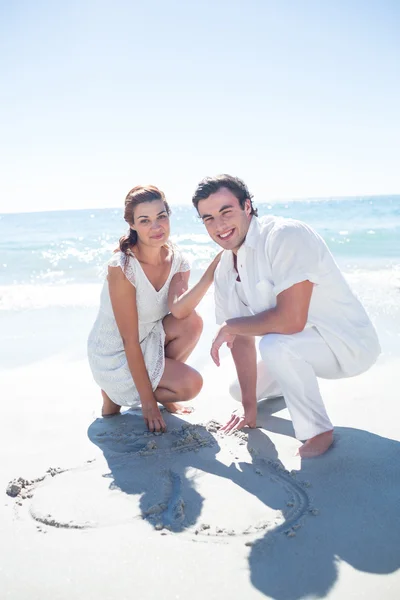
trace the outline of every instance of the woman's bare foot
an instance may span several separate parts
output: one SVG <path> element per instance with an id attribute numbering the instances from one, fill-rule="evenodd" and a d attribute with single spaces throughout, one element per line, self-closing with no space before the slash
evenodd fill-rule
<path id="1" fill-rule="evenodd" d="M 116 415 L 120 413 L 121 407 L 113 402 L 103 390 L 101 390 L 101 392 L 103 399 L 102 416 L 105 417 L 112 416 Z"/>
<path id="2" fill-rule="evenodd" d="M 329 449 L 333 442 L 333 430 L 330 430 L 314 437 L 306 441 L 298 450 L 297 454 L 304 458 L 312 458 L 323 454 Z"/>
<path id="3" fill-rule="evenodd" d="M 184 403 L 172 402 L 164 402 L 166 403 L 162 403 L 162 404 L 168 412 L 178 414 L 189 414 L 193 412 L 194 408 L 190 406 L 185 405 Z"/>

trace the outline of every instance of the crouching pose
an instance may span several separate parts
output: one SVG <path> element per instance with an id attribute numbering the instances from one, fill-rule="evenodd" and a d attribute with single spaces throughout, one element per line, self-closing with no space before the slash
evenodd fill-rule
<path id="1" fill-rule="evenodd" d="M 129 234 L 120 238 L 120 248 L 109 261 L 107 277 L 101 293 L 100 309 L 88 340 L 88 359 L 95 381 L 100 386 L 103 400 L 102 416 L 117 414 L 122 406 L 141 407 L 144 419 L 150 431 L 164 431 L 166 426 L 158 404 L 164 405 L 169 412 L 189 412 L 181 402 L 193 399 L 202 388 L 202 376 L 185 363 L 195 346 L 202 332 L 202 320 L 194 310 L 212 283 L 215 269 L 220 257 L 216 257 L 195 287 L 188 291 L 190 267 L 178 249 L 169 242 L 170 226 L 169 220 L 170 210 L 163 193 L 154 186 L 136 186 L 126 196 L 124 217 L 129 225 Z"/>
<path id="2" fill-rule="evenodd" d="M 380 351 L 377 335 L 362 305 L 352 292 L 322 238 L 310 227 L 300 221 L 269 216 L 259 220 L 246 185 L 240 179 L 227 175 L 204 179 L 198 186 L 193 197 L 193 203 L 211 238 L 224 249 L 214 277 L 217 324 L 221 325 L 212 345 L 211 354 L 215 363 L 219 366 L 219 348 L 225 343 L 230 346 L 238 377 L 235 394 L 242 401 L 242 410 L 234 413 L 223 429 L 227 431 L 256 426 L 257 400 L 282 394 L 292 419 L 296 437 L 304 443 L 298 452 L 304 457 L 316 456 L 326 451 L 333 442 L 333 429 L 320 394 L 317 378 L 338 378 L 354 376 L 367 370 L 375 361 Z M 257 366 L 255 340 L 258 336 L 262 362 Z"/>

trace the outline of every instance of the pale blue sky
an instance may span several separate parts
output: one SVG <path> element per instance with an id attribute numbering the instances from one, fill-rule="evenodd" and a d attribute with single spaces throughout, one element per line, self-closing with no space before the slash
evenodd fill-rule
<path id="1" fill-rule="evenodd" d="M 243 177 L 259 201 L 281 198 L 400 193 L 400 3 L 396 0 L 216 0 L 212 1 L 120 0 L 36 0 L 0 1 L 1 142 L 0 212 L 120 206 L 128 190 L 136 184 L 151 182 L 165 190 L 171 203 L 188 203 L 196 183 L 205 175 L 227 172 Z"/>

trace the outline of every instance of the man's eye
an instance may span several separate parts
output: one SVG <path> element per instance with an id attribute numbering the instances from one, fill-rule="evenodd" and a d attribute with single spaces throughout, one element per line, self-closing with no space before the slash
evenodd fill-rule
<path id="1" fill-rule="evenodd" d="M 224 216 L 229 215 L 231 212 L 231 210 L 225 210 L 227 211 L 223 211 L 222 214 Z"/>
<path id="2" fill-rule="evenodd" d="M 213 220 L 210 218 L 205 218 L 207 219 L 203 219 L 203 223 L 206 224 L 211 222 Z"/>

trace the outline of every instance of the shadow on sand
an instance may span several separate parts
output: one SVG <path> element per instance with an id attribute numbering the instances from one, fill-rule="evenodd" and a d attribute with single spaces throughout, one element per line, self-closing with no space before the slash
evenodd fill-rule
<path id="1" fill-rule="evenodd" d="M 359 571 L 380 574 L 392 573 L 400 567 L 400 443 L 362 430 L 340 427 L 336 429 L 334 448 L 320 458 L 302 461 L 301 468 L 294 477 L 283 470 L 276 448 L 264 429 L 248 431 L 248 447 L 256 457 L 252 462 L 244 461 L 227 466 L 215 458 L 220 450 L 216 436 L 200 426 L 195 426 L 204 442 L 199 453 L 194 451 L 173 454 L 167 436 L 146 437 L 140 417 L 126 413 L 114 419 L 106 420 L 98 419 L 89 427 L 88 434 L 92 442 L 101 448 L 109 466 L 111 484 L 126 493 L 140 495 L 140 508 L 144 517 L 154 526 L 159 524 L 179 533 L 200 525 L 200 518 L 205 502 L 213 504 L 212 489 L 205 499 L 196 489 L 196 480 L 186 474 L 191 468 L 223 478 L 259 499 L 267 508 L 284 513 L 284 524 L 268 528 L 265 537 L 255 536 L 249 555 L 250 576 L 253 586 L 269 597 L 279 600 L 295 600 L 307 597 L 324 597 L 337 580 L 337 561 L 344 561 Z M 292 436 L 293 432 L 290 422 L 270 415 L 267 429 Z M 137 453 L 146 448 L 145 441 L 156 439 L 160 450 L 147 457 L 146 463 L 138 462 Z M 168 430 L 182 428 L 186 421 L 168 414 Z M 287 499 L 297 490 L 303 497 L 293 509 L 287 509 Z M 126 433 L 137 432 L 128 444 L 112 432 L 120 430 L 126 427 Z M 299 526 L 292 538 L 282 533 L 295 523 Z M 266 477 L 255 476 L 255 467 L 262 465 Z M 279 400 L 270 406 L 270 414 L 282 408 Z M 301 493 L 303 479 L 311 486 Z M 168 444 L 164 455 L 161 440 Z M 313 515 L 309 508 L 318 509 L 319 514 Z M 149 478 L 143 473 L 143 467 L 149 470 Z M 161 510 L 153 512 L 155 506 L 161 506 Z M 280 485 L 270 483 L 274 478 Z"/>
<path id="2" fill-rule="evenodd" d="M 221 513 L 221 505 L 225 505 L 226 499 L 222 494 L 230 492 L 222 485 L 223 481 L 236 496 L 241 490 L 259 500 L 262 511 L 272 518 L 282 510 L 293 514 L 293 509 L 287 508 L 288 492 L 284 485 L 267 486 L 262 477 L 256 474 L 254 462 L 246 460 L 234 461 L 234 454 L 238 454 L 241 447 L 244 458 L 248 458 L 245 441 L 241 438 L 234 440 L 232 435 L 229 445 L 236 451 L 223 450 L 224 462 L 216 457 L 221 451 L 214 424 L 209 431 L 204 425 L 191 425 L 174 415 L 166 415 L 168 432 L 160 436 L 149 435 L 144 429 L 143 417 L 129 412 L 110 419 L 98 419 L 91 424 L 88 430 L 89 439 L 102 450 L 110 471 L 106 476 L 111 479 L 110 489 L 118 489 L 126 494 L 139 496 L 140 515 L 157 529 L 166 528 L 175 532 L 194 532 L 193 526 L 201 529 L 200 515 L 204 520 L 204 504 L 207 503 L 206 514 L 213 516 L 212 505 L 219 500 L 220 506 L 215 512 L 215 520 Z M 220 534 L 233 535 L 250 534 L 259 531 L 251 526 L 244 526 L 247 517 L 241 519 L 237 511 L 237 528 L 226 530 L 220 529 Z M 275 467 L 265 463 L 261 466 L 266 474 L 276 475 Z M 199 482 L 199 474 L 215 476 L 210 483 Z M 207 529 L 207 536 L 214 534 L 219 525 L 211 520 L 211 525 Z M 276 451 L 273 444 L 270 449 L 272 462 L 276 460 Z M 235 513 L 229 510 L 231 522 L 235 522 Z M 206 498 L 200 492 L 207 489 Z M 214 500 L 208 491 L 215 492 Z M 158 448 L 151 448 L 153 443 Z"/>
<path id="3" fill-rule="evenodd" d="M 311 483 L 310 493 L 312 504 L 319 510 L 319 516 L 308 517 L 303 527 L 296 531 L 296 537 L 289 539 L 274 535 L 274 530 L 255 542 L 250 552 L 249 561 L 252 584 L 267 596 L 279 600 L 295 600 L 308 597 L 325 597 L 336 581 L 338 573 L 337 564 L 342 560 L 361 572 L 387 574 L 395 572 L 400 566 L 400 443 L 365 431 L 352 428 L 338 427 L 335 431 L 334 447 L 323 456 L 310 460 L 303 460 L 298 476 Z M 283 419 L 271 417 L 268 429 L 284 432 L 281 428 Z"/>

